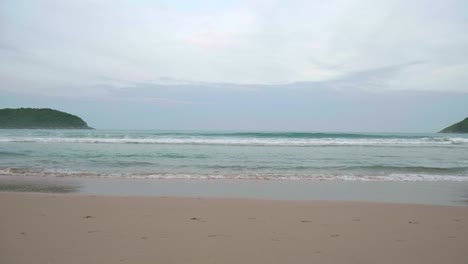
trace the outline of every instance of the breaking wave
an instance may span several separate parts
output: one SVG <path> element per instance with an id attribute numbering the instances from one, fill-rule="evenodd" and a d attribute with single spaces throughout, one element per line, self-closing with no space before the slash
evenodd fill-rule
<path id="1" fill-rule="evenodd" d="M 230 145 L 253 146 L 330 146 L 377 145 L 416 146 L 414 145 L 430 146 L 468 145 L 468 138 L 438 137 L 386 137 L 382 138 L 376 137 L 357 137 L 355 138 L 345 137 L 269 137 L 209 137 L 188 136 L 184 137 L 155 137 L 133 138 L 115 138 L 93 137 L 1 137 L 0 142 L 35 143 L 77 143 L 100 144 L 176 144 L 199 145 Z"/>
<path id="2" fill-rule="evenodd" d="M 0 176 L 23 176 L 56 177 L 100 178 L 131 179 L 179 180 L 254 180 L 258 181 L 267 180 L 291 180 L 314 181 L 359 181 L 372 182 L 376 181 L 381 182 L 436 182 L 441 181 L 460 182 L 464 182 L 468 181 L 468 171 L 457 175 L 450 175 L 442 174 L 444 169 L 440 168 L 439 173 L 406 173 L 398 172 L 388 173 L 384 175 L 362 174 L 313 174 L 305 175 L 303 174 L 289 175 L 262 173 L 254 174 L 198 174 L 176 173 L 106 173 L 90 172 L 74 171 L 55 169 L 35 169 L 13 168 L 0 168 Z M 462 172 L 458 168 L 457 172 Z M 431 170 L 438 171 L 436 168 Z"/>

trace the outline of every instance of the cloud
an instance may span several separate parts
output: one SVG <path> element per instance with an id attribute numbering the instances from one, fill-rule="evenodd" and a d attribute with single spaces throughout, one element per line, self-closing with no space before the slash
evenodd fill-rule
<path id="1" fill-rule="evenodd" d="M 383 90 L 381 89 L 399 90 L 407 88 L 403 84 L 399 75 L 403 73 L 410 68 L 425 64 L 424 60 L 412 62 L 370 69 L 368 69 L 350 73 L 337 79 L 325 82 L 328 87 L 335 88 L 353 88 L 363 90 Z"/>
<path id="2" fill-rule="evenodd" d="M 245 91 L 258 90 L 260 84 L 268 88 L 287 89 L 293 82 L 333 88 L 380 90 L 441 90 L 468 91 L 468 81 L 464 73 L 468 68 L 468 35 L 464 33 L 468 24 L 462 1 L 430 1 L 418 2 L 396 1 L 380 2 L 365 0 L 343 1 L 222 1 L 195 2 L 175 1 L 40 1 L 5 1 L 0 2 L 0 89 L 31 94 L 82 94 L 88 96 L 97 96 L 122 88 L 139 90 L 137 83 L 161 83 L 164 76 L 195 85 L 190 89 L 228 89 L 235 88 Z"/>
<path id="3" fill-rule="evenodd" d="M 228 48 L 238 44 L 235 35 L 229 33 L 219 32 L 202 32 L 204 33 L 197 34 L 188 38 L 187 42 L 191 44 L 208 50 L 215 49 L 219 49 Z"/>
<path id="4" fill-rule="evenodd" d="M 3 51 L 7 51 L 7 52 L 9 51 L 18 52 L 19 50 L 13 46 L 5 43 L 0 43 L 0 52 Z"/>

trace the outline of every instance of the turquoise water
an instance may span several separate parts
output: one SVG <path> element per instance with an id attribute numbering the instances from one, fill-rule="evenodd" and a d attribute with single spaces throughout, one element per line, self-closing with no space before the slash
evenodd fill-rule
<path id="1" fill-rule="evenodd" d="M 323 133 L 221 132 L 147 131 L 102 130 L 0 130 L 0 175 L 10 175 L 60 177 L 133 178 L 138 179 L 191 179 L 320 180 L 343 181 L 468 181 L 468 136 L 456 134 L 409 134 Z"/>

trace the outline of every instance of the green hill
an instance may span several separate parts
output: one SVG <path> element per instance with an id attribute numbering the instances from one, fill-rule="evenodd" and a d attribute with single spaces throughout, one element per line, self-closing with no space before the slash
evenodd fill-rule
<path id="1" fill-rule="evenodd" d="M 0 128 L 7 129 L 92 129 L 81 118 L 74 115 L 52 109 L 42 108 L 25 108 L 13 109 L 7 108 L 5 109 L 0 109 Z"/>
<path id="2" fill-rule="evenodd" d="M 440 131 L 439 133 L 468 133 L 468 118 L 465 118 L 464 120 L 454 124 Z"/>

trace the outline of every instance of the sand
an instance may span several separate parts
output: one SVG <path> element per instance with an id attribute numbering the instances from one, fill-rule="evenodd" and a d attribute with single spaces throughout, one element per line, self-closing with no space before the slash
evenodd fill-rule
<path id="1" fill-rule="evenodd" d="M 0 263 L 10 264 L 17 263 L 223 263 L 423 263 L 468 263 L 468 207 L 389 204 L 378 203 L 313 201 L 309 202 L 198 198 L 137 197 L 114 197 L 59 194 L 0 193 Z"/>

